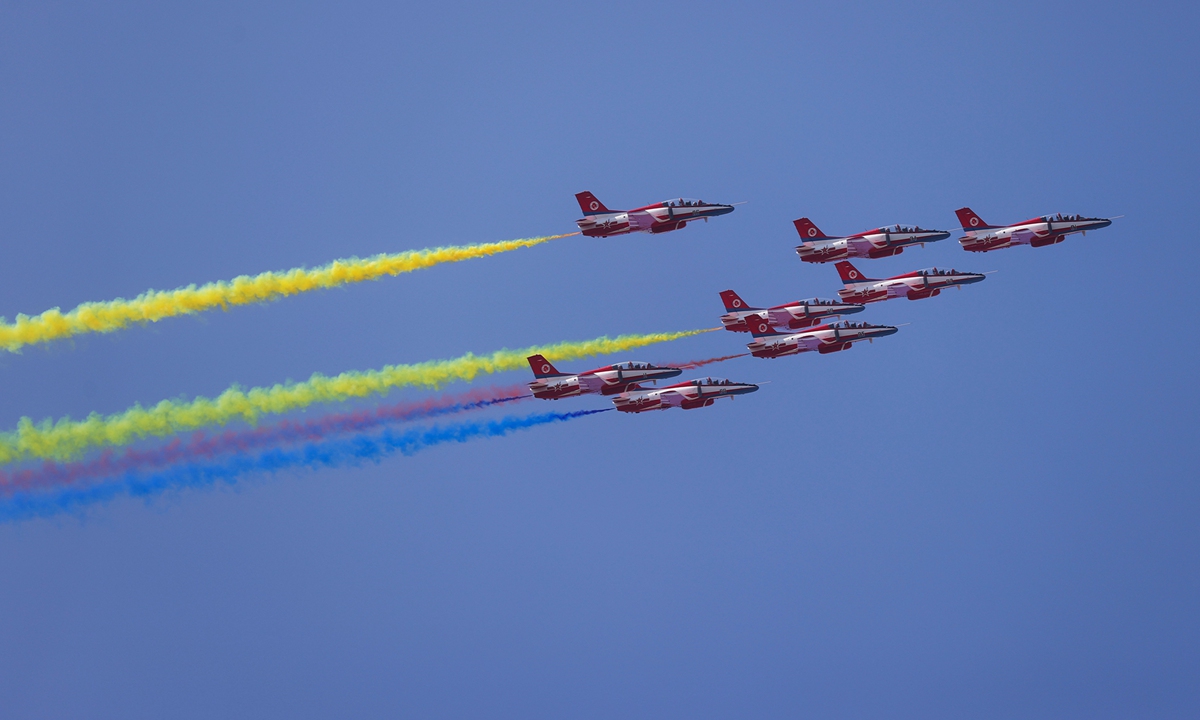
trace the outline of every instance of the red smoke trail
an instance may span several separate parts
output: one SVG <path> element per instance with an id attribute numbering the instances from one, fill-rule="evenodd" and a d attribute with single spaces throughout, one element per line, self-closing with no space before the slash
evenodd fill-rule
<path id="1" fill-rule="evenodd" d="M 701 360 L 692 361 L 684 363 L 673 363 L 669 366 L 685 370 L 695 369 L 703 366 L 749 355 L 751 353 L 742 353 L 740 354 L 718 357 Z"/>
<path id="2" fill-rule="evenodd" d="M 524 385 L 485 388 L 413 402 L 406 402 L 374 409 L 334 414 L 308 421 L 283 421 L 273 425 L 247 430 L 232 430 L 210 436 L 201 431 L 194 434 L 187 443 L 180 437 L 161 447 L 148 450 L 125 449 L 121 454 L 109 449 L 93 460 L 65 464 L 46 462 L 42 466 L 8 473 L 0 470 L 0 497 L 17 492 L 72 484 L 81 480 L 164 466 L 184 461 L 213 457 L 227 452 L 243 452 L 263 447 L 321 440 L 337 434 L 368 430 L 381 425 L 459 412 L 531 397 Z"/>

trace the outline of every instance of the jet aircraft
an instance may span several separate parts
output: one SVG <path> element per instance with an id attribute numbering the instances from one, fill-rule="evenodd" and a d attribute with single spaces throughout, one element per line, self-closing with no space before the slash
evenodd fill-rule
<path id="1" fill-rule="evenodd" d="M 842 322 L 807 328 L 795 333 L 787 333 L 774 330 L 766 320 L 760 319 L 756 321 L 749 319 L 750 331 L 755 339 L 746 346 L 753 356 L 763 358 L 777 358 L 812 351 L 826 354 L 849 349 L 853 343 L 894 334 L 899 328 L 865 323 Z"/>
<path id="2" fill-rule="evenodd" d="M 945 288 L 975 283 L 985 279 L 985 275 L 933 268 L 921 270 L 885 279 L 868 279 L 848 261 L 837 262 L 836 267 L 845 287 L 837 293 L 844 302 L 871 303 L 901 297 L 917 300 L 938 295 Z"/>
<path id="3" fill-rule="evenodd" d="M 719 216 L 733 212 L 733 205 L 715 204 L 687 198 L 677 198 L 630 210 L 610 210 L 590 192 L 585 191 L 575 195 L 585 217 L 576 221 L 583 235 L 593 237 L 607 237 L 635 232 L 663 233 L 684 228 L 688 222 Z"/>
<path id="4" fill-rule="evenodd" d="M 975 252 L 985 252 L 1025 244 L 1035 247 L 1041 247 L 1061 242 L 1069 235 L 1077 232 L 1086 235 L 1086 231 L 1099 229 L 1112 225 L 1112 218 L 1090 218 L 1077 215 L 1064 215 L 1060 214 L 1037 217 L 1024 222 L 1005 226 L 990 226 L 968 207 L 955 210 L 965 235 L 958 240 L 965 250 Z"/>
<path id="5" fill-rule="evenodd" d="M 794 224 L 803 242 L 795 248 L 802 261 L 813 263 L 822 263 L 850 258 L 878 258 L 901 254 L 905 246 L 939 241 L 950 237 L 950 232 L 926 229 L 916 226 L 897 225 L 865 231 L 854 235 L 838 237 L 826 235 L 806 217 L 795 220 Z"/>
<path id="6" fill-rule="evenodd" d="M 636 386 L 612 399 L 617 411 L 634 413 L 678 407 L 686 410 L 707 407 L 713 404 L 716 399 L 755 392 L 759 389 L 757 384 L 732 382 L 728 380 L 709 377 L 679 383 L 661 388 L 649 389 Z"/>
<path id="7" fill-rule="evenodd" d="M 725 329 L 734 332 L 750 332 L 746 318 L 755 319 L 765 318 L 772 326 L 794 329 L 807 327 L 837 319 L 842 315 L 858 313 L 866 308 L 862 305 L 850 303 L 842 303 L 832 300 L 813 299 L 788 303 L 767 308 L 762 308 L 749 306 L 732 290 L 727 290 L 720 293 L 726 312 L 720 319 Z"/>
<path id="8" fill-rule="evenodd" d="M 624 392 L 638 383 L 676 377 L 682 373 L 682 369 L 671 367 L 657 367 L 646 363 L 628 362 L 611 365 L 577 374 L 560 373 L 552 364 L 541 355 L 534 355 L 527 358 L 536 379 L 528 385 L 535 398 L 554 400 L 591 393 L 599 393 L 603 395 L 612 395 Z"/>

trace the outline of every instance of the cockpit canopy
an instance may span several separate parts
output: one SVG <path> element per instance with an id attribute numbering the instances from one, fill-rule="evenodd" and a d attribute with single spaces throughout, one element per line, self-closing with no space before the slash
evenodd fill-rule
<path id="1" fill-rule="evenodd" d="M 875 327 L 867 323 L 846 321 L 846 322 L 835 323 L 833 327 L 844 329 L 861 329 Z"/>
<path id="2" fill-rule="evenodd" d="M 1046 222 L 1065 221 L 1087 221 L 1098 220 L 1098 218 L 1090 218 L 1079 215 L 1065 215 L 1059 214 L 1043 216 L 1042 220 Z"/>
<path id="3" fill-rule="evenodd" d="M 707 377 L 692 381 L 692 384 L 696 385 L 713 386 L 722 386 L 733 385 L 734 383 L 726 379 Z"/>
<path id="4" fill-rule="evenodd" d="M 911 226 L 898 225 L 896 225 L 884 228 L 885 231 L 898 234 L 908 233 L 932 232 L 917 225 Z"/>
<path id="5" fill-rule="evenodd" d="M 800 301 L 802 304 L 810 306 L 829 306 L 838 304 L 838 301 L 815 298 Z"/>
<path id="6" fill-rule="evenodd" d="M 710 204 L 698 199 L 688 198 L 675 198 L 669 200 L 663 201 L 662 205 L 669 207 L 690 207 L 705 206 Z"/>
<path id="7" fill-rule="evenodd" d="M 612 365 L 612 369 L 627 370 L 644 370 L 653 368 L 649 363 L 629 362 L 625 362 Z"/>
<path id="8" fill-rule="evenodd" d="M 920 271 L 919 274 L 926 276 L 944 276 L 962 274 L 958 271 L 953 269 L 940 269 L 935 267 Z"/>

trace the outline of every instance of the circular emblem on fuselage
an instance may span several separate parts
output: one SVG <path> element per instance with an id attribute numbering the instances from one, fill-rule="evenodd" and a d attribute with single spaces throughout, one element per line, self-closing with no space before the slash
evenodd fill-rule
<path id="1" fill-rule="evenodd" d="M 741 307 L 742 303 L 740 299 L 736 299 L 732 301 L 732 306 L 736 308 Z"/>
<path id="2" fill-rule="evenodd" d="M 849 271 L 848 275 L 851 279 L 855 279 L 859 276 L 858 272 L 854 270 L 850 270 L 852 271 Z"/>
<path id="3" fill-rule="evenodd" d="M 815 227 L 810 227 L 808 231 L 807 231 L 809 236 L 811 237 L 815 237 L 817 235 L 817 231 Z"/>
<path id="4" fill-rule="evenodd" d="M 767 328 L 768 330 L 768 325 L 765 323 L 759 323 L 758 328 L 759 332 L 765 332 Z"/>
<path id="5" fill-rule="evenodd" d="M 541 372 L 544 373 L 549 373 L 551 368 L 550 368 L 549 364 L 544 364 L 541 368 Z"/>
<path id="6" fill-rule="evenodd" d="M 979 219 L 976 217 L 972 217 L 970 221 L 970 225 L 974 227 L 979 225 Z"/>
<path id="7" fill-rule="evenodd" d="M 599 203 L 596 201 L 592 201 L 589 206 L 591 210 L 597 210 L 599 207 Z"/>

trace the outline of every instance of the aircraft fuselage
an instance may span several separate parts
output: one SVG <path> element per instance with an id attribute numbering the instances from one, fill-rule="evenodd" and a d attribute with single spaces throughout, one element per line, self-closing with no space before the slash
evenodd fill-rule
<path id="1" fill-rule="evenodd" d="M 1104 218 L 1089 218 L 1076 215 L 1050 215 L 1007 226 L 988 226 L 968 208 L 963 208 L 958 211 L 964 234 L 958 241 L 966 251 L 984 252 L 1022 245 L 1041 247 L 1062 242 L 1068 235 L 1104 228 L 1112 224 L 1112 220 Z"/>
<path id="2" fill-rule="evenodd" d="M 854 258 L 880 258 L 901 254 L 906 246 L 939 241 L 949 237 L 951 233 L 942 231 L 894 232 L 886 230 L 876 230 L 858 235 L 803 243 L 795 248 L 802 261 L 812 263 L 823 263 Z"/>
<path id="3" fill-rule="evenodd" d="M 736 332 L 751 332 L 747 322 L 748 317 L 764 318 L 774 327 L 797 329 L 809 327 L 834 320 L 844 315 L 861 312 L 865 309 L 861 304 L 815 299 L 774 306 L 770 308 L 728 312 L 719 318 L 725 330 Z"/>
<path id="4" fill-rule="evenodd" d="M 541 377 L 528 384 L 534 397 L 542 399 L 559 399 L 587 394 L 615 395 L 626 391 L 631 387 L 643 382 L 650 382 L 675 377 L 681 374 L 682 370 L 672 367 L 658 367 L 645 363 L 630 362 L 617 364 L 578 374 L 562 374 L 546 377 Z"/>
<path id="5" fill-rule="evenodd" d="M 903 297 L 913 300 L 917 300 L 935 296 L 946 288 L 980 282 L 985 279 L 985 275 L 977 273 L 970 273 L 932 268 L 886 279 L 876 280 L 872 279 L 856 283 L 846 280 L 844 289 L 838 291 L 838 295 L 843 301 L 865 304 Z"/>
<path id="6" fill-rule="evenodd" d="M 755 392 L 759 389 L 756 384 L 734 382 L 711 378 L 703 378 L 656 389 L 638 389 L 623 393 L 613 398 L 614 407 L 620 412 L 635 413 L 673 408 L 694 409 L 711 406 L 717 399 Z"/>
<path id="7" fill-rule="evenodd" d="M 898 329 L 892 326 L 883 326 L 864 323 L 837 323 L 806 329 L 800 332 L 789 334 L 781 333 L 756 337 L 747 347 L 754 357 L 767 358 L 776 358 L 814 351 L 824 354 L 846 350 L 856 342 L 882 337 L 896 333 Z M 765 332 L 767 328 L 760 328 L 758 332 Z"/>
<path id="8" fill-rule="evenodd" d="M 685 228 L 687 223 L 727 214 L 735 210 L 732 205 L 714 204 L 680 198 L 676 200 L 666 201 L 626 211 L 610 211 L 597 201 L 580 198 L 580 204 L 586 216 L 576 221 L 581 233 L 590 237 L 608 237 L 636 232 L 663 233 Z"/>

